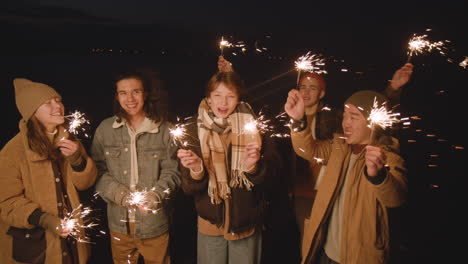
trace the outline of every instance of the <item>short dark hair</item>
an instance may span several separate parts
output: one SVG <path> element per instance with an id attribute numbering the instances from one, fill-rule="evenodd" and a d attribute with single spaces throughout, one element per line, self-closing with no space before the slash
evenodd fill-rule
<path id="1" fill-rule="evenodd" d="M 143 109 L 145 116 L 154 121 L 155 122 L 161 122 L 167 120 L 168 112 L 168 102 L 167 93 L 164 88 L 162 80 L 160 78 L 159 72 L 151 68 L 139 68 L 135 69 L 127 70 L 116 75 L 114 79 L 114 89 L 115 93 L 114 102 L 114 113 L 117 117 L 120 123 L 121 118 L 126 118 L 127 114 L 120 104 L 117 98 L 117 83 L 122 80 L 127 79 L 136 79 L 141 81 L 144 91 L 144 102 Z"/>

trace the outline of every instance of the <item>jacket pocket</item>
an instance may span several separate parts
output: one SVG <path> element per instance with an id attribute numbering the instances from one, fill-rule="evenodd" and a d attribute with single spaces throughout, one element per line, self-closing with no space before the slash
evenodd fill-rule
<path id="1" fill-rule="evenodd" d="M 104 151 L 107 167 L 109 171 L 115 178 L 119 178 L 120 179 L 122 173 L 121 170 L 121 166 L 122 164 L 120 154 L 121 156 L 121 152 L 119 147 L 106 147 L 105 146 Z"/>
<path id="2" fill-rule="evenodd" d="M 15 261 L 20 262 L 31 263 L 35 264 L 40 263 L 44 263 L 45 260 L 46 246 L 45 232 L 43 228 L 38 227 L 31 229 L 25 229 L 13 227 L 10 227 L 7 232 L 8 235 L 12 236 L 13 245 L 12 246 L 12 256 Z"/>

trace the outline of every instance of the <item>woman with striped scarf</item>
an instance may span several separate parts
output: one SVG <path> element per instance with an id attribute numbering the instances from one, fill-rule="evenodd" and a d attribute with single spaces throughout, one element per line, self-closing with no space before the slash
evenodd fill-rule
<path id="1" fill-rule="evenodd" d="M 243 83 L 236 72 L 229 71 L 216 73 L 209 81 L 206 92 L 206 98 L 202 99 L 198 111 L 197 122 L 188 126 L 189 141 L 186 148 L 177 150 L 182 166 L 182 188 L 186 194 L 193 195 L 198 216 L 198 226 L 197 257 L 198 263 L 260 263 L 262 239 L 261 225 L 262 221 L 263 197 L 262 185 L 271 166 L 265 165 L 275 151 L 273 146 L 270 147 L 271 140 L 267 141 L 256 131 L 246 131 L 246 125 L 256 119 L 251 107 L 240 99 Z"/>

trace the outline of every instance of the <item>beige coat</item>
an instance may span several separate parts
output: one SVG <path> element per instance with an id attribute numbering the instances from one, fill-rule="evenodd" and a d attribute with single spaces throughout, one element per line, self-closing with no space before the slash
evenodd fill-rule
<path id="1" fill-rule="evenodd" d="M 388 172 L 384 181 L 377 185 L 372 184 L 366 177 L 364 173 L 365 165 L 364 150 L 360 154 L 353 168 L 348 177 L 345 201 L 343 215 L 340 264 L 357 263 L 375 264 L 388 262 L 389 240 L 389 229 L 387 208 L 400 206 L 406 198 L 407 188 L 406 172 L 403 159 L 393 150 L 388 146 L 379 146 L 384 150 L 387 157 Z M 291 133 L 293 145 L 296 153 L 311 162 L 315 162 L 314 157 L 328 160 L 326 173 L 320 184 L 310 216 L 304 223 L 304 236 L 302 246 L 303 263 L 310 263 L 317 255 L 324 244 L 330 215 L 344 178 L 352 151 L 350 146 L 336 134 L 332 140 L 322 141 L 314 141 L 309 128 L 302 131 Z"/>
<path id="2" fill-rule="evenodd" d="M 42 156 L 34 152 L 29 148 L 26 136 L 27 132 L 26 124 L 21 120 L 19 133 L 7 143 L 0 153 L 0 264 L 15 263 L 12 259 L 12 238 L 6 232 L 10 226 L 21 228 L 34 228 L 28 222 L 28 218 L 35 209 L 39 209 L 45 212 L 58 216 L 57 202 L 52 164 Z M 85 190 L 94 184 L 97 172 L 94 162 L 85 154 L 84 147 L 80 145 L 83 156 L 87 162 L 86 168 L 81 172 L 75 172 L 71 167 L 68 161 L 65 161 L 65 169 L 63 176 L 72 207 L 76 208 L 80 203 L 77 190 Z M 60 247 L 60 238 L 51 232 L 46 231 L 47 246 L 45 263 L 56 264 L 61 263 L 62 253 Z M 77 243 L 80 260 L 80 264 L 85 264 L 89 256 L 89 246 L 84 243 Z M 58 128 L 57 140 L 67 135 L 63 128 Z"/>

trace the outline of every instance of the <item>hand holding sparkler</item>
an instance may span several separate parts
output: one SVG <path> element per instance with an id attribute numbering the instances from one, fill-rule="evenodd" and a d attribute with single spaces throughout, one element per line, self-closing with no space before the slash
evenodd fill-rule
<path id="1" fill-rule="evenodd" d="M 61 139 L 57 144 L 58 147 L 61 152 L 65 157 L 69 157 L 76 153 L 79 149 L 79 145 L 75 142 L 71 140 L 67 139 Z"/>
<path id="2" fill-rule="evenodd" d="M 379 171 L 385 166 L 386 162 L 386 156 L 382 149 L 378 147 L 369 145 L 366 146 L 365 161 L 367 169 L 367 175 L 371 177 L 373 177 L 377 176 Z"/>
<path id="3" fill-rule="evenodd" d="M 245 153 L 243 163 L 243 167 L 248 171 L 255 167 L 256 163 L 259 161 L 260 157 L 260 147 L 257 142 L 249 142 L 245 147 Z"/>
<path id="4" fill-rule="evenodd" d="M 71 231 L 70 229 L 66 229 L 62 228 L 65 221 L 56 216 L 52 215 L 48 213 L 43 213 L 40 218 L 39 221 L 39 225 L 45 229 L 46 229 L 59 236 L 64 238 L 68 236 L 68 235 Z"/>
<path id="5" fill-rule="evenodd" d="M 414 66 L 410 63 L 406 63 L 405 65 L 396 71 L 395 72 L 389 85 L 389 88 L 394 91 L 397 91 L 409 81 L 412 75 Z"/>
<path id="6" fill-rule="evenodd" d="M 226 60 L 222 55 L 218 57 L 218 68 L 219 72 L 233 72 L 232 63 L 227 60 Z"/>
<path id="7" fill-rule="evenodd" d="M 198 172 L 202 170 L 202 162 L 201 160 L 193 151 L 189 150 L 179 149 L 177 153 L 177 156 L 181 161 L 182 166 L 191 170 L 194 171 Z"/>
<path id="8" fill-rule="evenodd" d="M 305 106 L 304 101 L 301 95 L 298 90 L 294 89 L 288 93 L 288 97 L 285 105 L 284 108 L 289 117 L 295 120 L 301 120 L 304 116 L 305 110 Z"/>

